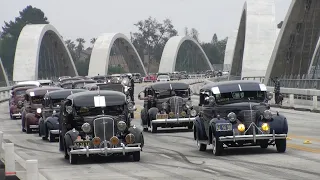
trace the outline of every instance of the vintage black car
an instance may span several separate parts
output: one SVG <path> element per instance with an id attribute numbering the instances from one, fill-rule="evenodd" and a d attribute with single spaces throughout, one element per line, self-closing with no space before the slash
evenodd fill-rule
<path id="1" fill-rule="evenodd" d="M 144 144 L 144 138 L 141 130 L 135 126 L 131 124 L 130 112 L 133 110 L 133 104 L 128 102 L 126 96 L 120 92 L 103 90 L 101 91 L 92 91 L 82 92 L 68 96 L 66 100 L 62 105 L 60 115 L 61 124 L 60 149 L 64 149 L 65 158 L 69 160 L 71 164 L 76 164 L 80 155 L 88 157 L 95 155 L 105 156 L 116 155 L 132 155 L 134 161 L 140 161 L 140 152 Z"/>
<path id="2" fill-rule="evenodd" d="M 142 83 L 143 79 L 140 73 L 132 73 L 132 77 L 135 83 Z"/>
<path id="3" fill-rule="evenodd" d="M 86 80 L 81 80 L 73 81 L 72 85 L 72 89 L 82 89 L 86 84 L 97 83 L 95 82 L 97 81 L 88 79 Z"/>
<path id="4" fill-rule="evenodd" d="M 272 99 L 272 94 L 268 93 L 265 85 L 255 81 L 240 81 L 230 81 L 207 84 L 200 89 L 200 106 L 201 106 L 199 115 L 194 122 L 194 138 L 197 142 L 198 147 L 200 151 L 205 151 L 208 145 L 213 144 L 213 155 L 221 155 L 224 149 L 224 145 L 230 147 L 253 146 L 260 146 L 262 148 L 266 148 L 270 145 L 276 145 L 278 152 L 285 152 L 286 148 L 286 139 L 288 131 L 288 125 L 286 117 L 278 113 L 274 114 L 270 111 L 270 106 L 267 104 L 268 100 Z"/>
<path id="5" fill-rule="evenodd" d="M 66 82 L 59 84 L 59 86 L 65 89 L 72 89 L 73 81 L 69 81 L 67 82 Z"/>
<path id="6" fill-rule="evenodd" d="M 81 89 L 64 89 L 62 90 L 58 90 L 49 92 L 45 94 L 43 104 L 41 111 L 41 117 L 39 120 L 39 136 L 44 140 L 48 140 L 48 138 L 50 142 L 54 142 L 58 137 L 59 139 L 59 113 L 61 104 L 68 96 L 72 94 L 82 92 L 87 90 Z"/>
<path id="7" fill-rule="evenodd" d="M 92 79 L 99 83 L 106 83 L 107 81 L 107 80 L 106 76 L 99 75 L 97 76 L 92 77 Z"/>
<path id="8" fill-rule="evenodd" d="M 173 128 L 174 127 L 187 127 L 192 130 L 194 120 L 197 112 L 193 106 L 190 98 L 191 94 L 191 91 L 188 84 L 180 82 L 167 82 L 163 83 L 156 83 L 146 87 L 145 90 L 139 93 L 138 97 L 140 100 L 144 100 L 144 107 L 141 111 L 141 123 L 144 129 L 144 131 L 148 131 L 149 126 L 152 133 L 156 132 L 158 127 L 166 128 L 167 127 Z M 142 92 L 144 95 L 142 98 Z"/>

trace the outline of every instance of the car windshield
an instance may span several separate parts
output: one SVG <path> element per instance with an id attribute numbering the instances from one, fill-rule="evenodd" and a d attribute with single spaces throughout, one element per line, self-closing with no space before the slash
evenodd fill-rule
<path id="1" fill-rule="evenodd" d="M 90 84 L 93 82 L 82 82 L 80 83 L 75 83 L 74 87 L 76 88 L 74 89 L 82 89 L 80 88 L 84 87 L 85 84 Z"/>
<path id="2" fill-rule="evenodd" d="M 63 88 L 68 89 L 72 89 L 72 84 L 70 83 L 71 84 L 66 84 L 62 85 Z"/>
<path id="3" fill-rule="evenodd" d="M 189 91 L 188 89 L 185 89 L 181 90 L 172 90 L 160 91 L 156 92 L 157 96 L 158 99 L 169 98 L 173 96 L 178 96 L 184 98 L 190 97 L 189 96 Z"/>
<path id="4" fill-rule="evenodd" d="M 142 77 L 141 76 L 140 74 L 134 74 L 133 77 L 138 78 Z"/>
<path id="5" fill-rule="evenodd" d="M 33 104 L 42 104 L 44 99 L 43 100 L 43 96 L 35 96 L 31 97 L 31 100 Z"/>
<path id="6" fill-rule="evenodd" d="M 58 105 L 61 106 L 61 104 L 64 99 L 53 99 L 51 100 L 52 102 L 52 106 L 54 107 L 58 107 Z"/>
<path id="7" fill-rule="evenodd" d="M 26 94 L 26 90 L 17 90 L 16 92 L 15 90 L 15 95 L 18 96 L 22 96 Z"/>
<path id="8" fill-rule="evenodd" d="M 124 110 L 124 106 L 122 105 L 118 105 L 116 106 L 98 107 L 75 107 L 77 115 L 82 116 L 91 116 L 102 115 L 104 110 L 104 114 L 107 115 L 117 116 L 123 114 Z"/>
<path id="9" fill-rule="evenodd" d="M 169 76 L 165 75 L 161 75 L 157 77 L 160 79 L 169 79 Z"/>
<path id="10" fill-rule="evenodd" d="M 238 92 L 232 92 L 217 94 L 215 96 L 217 105 L 218 104 L 228 104 L 238 102 L 248 101 L 261 102 L 265 100 L 265 92 L 263 91 L 240 91 Z"/>

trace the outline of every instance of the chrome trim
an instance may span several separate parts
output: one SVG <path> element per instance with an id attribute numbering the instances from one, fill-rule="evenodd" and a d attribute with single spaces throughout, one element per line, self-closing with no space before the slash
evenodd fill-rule
<path id="1" fill-rule="evenodd" d="M 104 131 L 104 138 L 103 140 L 105 141 L 109 141 L 109 139 L 107 140 L 106 137 L 106 129 L 105 124 L 106 124 L 105 120 L 106 118 L 111 119 L 113 123 L 112 122 L 113 132 L 113 136 L 115 133 L 115 128 L 114 130 L 115 124 L 115 120 L 113 118 L 109 117 L 99 117 L 97 118 L 93 121 L 94 134 L 96 138 L 97 137 L 98 137 L 96 133 L 95 122 L 96 120 L 103 119 Z"/>
<path id="2" fill-rule="evenodd" d="M 11 114 L 13 117 L 20 117 L 21 115 L 20 111 L 19 113 Z"/>
<path id="3" fill-rule="evenodd" d="M 141 151 L 141 148 L 139 144 L 139 147 L 131 147 L 133 144 L 130 147 L 128 144 L 126 147 L 122 142 L 121 147 L 111 148 L 106 148 L 108 147 L 102 148 L 91 149 L 87 146 L 86 148 L 80 149 L 71 150 L 70 153 L 71 154 L 86 155 L 88 158 L 90 154 L 108 154 L 117 153 L 121 153 L 125 155 L 125 153 L 140 151 Z M 137 145 L 138 144 L 134 144 L 135 145 Z"/>
<path id="4" fill-rule="evenodd" d="M 245 140 L 254 140 L 252 139 L 261 140 L 268 140 L 273 139 L 271 140 L 282 139 L 286 139 L 287 135 L 288 134 L 260 134 L 256 135 L 243 135 L 227 136 L 219 137 L 219 140 L 222 142 L 230 141 Z"/>
<path id="5" fill-rule="evenodd" d="M 56 135 L 57 135 L 61 132 L 58 130 L 50 130 L 49 133 Z"/>
<path id="6" fill-rule="evenodd" d="M 39 125 L 29 125 L 29 128 L 35 129 L 39 128 Z"/>
<path id="7" fill-rule="evenodd" d="M 167 123 L 184 123 L 188 122 L 191 123 L 192 121 L 192 124 L 195 119 L 195 117 L 191 117 L 193 118 L 180 118 L 164 119 L 160 119 L 152 120 L 151 122 L 152 124 Z"/>

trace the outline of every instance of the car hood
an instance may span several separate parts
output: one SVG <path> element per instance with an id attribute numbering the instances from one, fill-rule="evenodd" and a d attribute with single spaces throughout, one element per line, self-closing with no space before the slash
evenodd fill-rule
<path id="1" fill-rule="evenodd" d="M 252 110 L 264 112 L 263 111 L 270 108 L 267 104 L 262 103 L 248 102 L 239 102 L 241 103 L 236 103 L 221 105 L 216 106 L 215 108 L 219 115 L 223 117 L 227 115 L 228 113 L 233 112 L 237 114 L 241 111 L 246 110 Z"/>

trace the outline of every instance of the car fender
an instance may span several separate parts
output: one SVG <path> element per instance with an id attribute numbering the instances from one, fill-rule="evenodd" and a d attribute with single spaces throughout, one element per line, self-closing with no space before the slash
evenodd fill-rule
<path id="1" fill-rule="evenodd" d="M 288 132 L 288 123 L 286 117 L 282 115 L 274 115 L 272 116 L 273 120 L 269 122 L 270 127 L 270 131 L 272 134 L 273 130 L 274 130 L 276 134 L 287 134 Z"/>
<path id="2" fill-rule="evenodd" d="M 147 125 L 147 117 L 148 115 L 145 108 L 142 108 L 141 111 L 141 117 L 142 125 Z"/>
<path id="3" fill-rule="evenodd" d="M 45 122 L 45 127 L 49 128 L 47 129 L 50 130 L 58 130 L 59 128 L 59 119 L 55 117 L 48 117 Z"/>
<path id="4" fill-rule="evenodd" d="M 135 143 L 141 143 L 142 141 L 143 136 L 142 135 L 142 131 L 138 128 L 134 126 L 131 127 L 127 130 L 134 135 L 135 139 Z"/>
<path id="5" fill-rule="evenodd" d="M 197 116 L 194 121 L 194 138 L 196 141 L 197 134 L 196 134 L 197 132 L 199 136 L 199 140 L 207 140 L 208 138 L 206 134 L 205 129 L 203 122 L 199 116 Z"/>
<path id="6" fill-rule="evenodd" d="M 31 113 L 27 113 L 25 116 L 25 120 L 28 125 L 38 125 L 39 121 L 39 119 L 34 115 L 36 114 Z"/>
<path id="7" fill-rule="evenodd" d="M 157 113 L 159 112 L 158 108 L 153 107 L 149 109 L 148 112 L 148 116 L 150 120 L 155 120 L 156 118 Z"/>
<path id="8" fill-rule="evenodd" d="M 73 146 L 74 142 L 77 138 L 79 134 L 79 131 L 75 130 L 71 130 L 67 132 L 66 133 L 64 136 L 64 138 L 66 146 L 67 147 Z"/>

